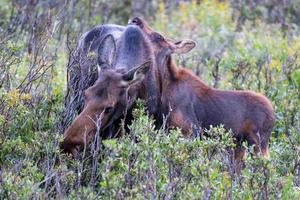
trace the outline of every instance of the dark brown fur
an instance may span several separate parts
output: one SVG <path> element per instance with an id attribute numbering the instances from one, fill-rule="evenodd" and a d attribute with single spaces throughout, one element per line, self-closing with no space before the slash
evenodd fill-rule
<path id="1" fill-rule="evenodd" d="M 129 92 L 130 86 L 135 87 L 139 87 L 140 84 L 134 84 L 142 81 L 150 68 L 151 62 L 146 62 L 144 64 L 125 73 L 120 73 L 115 70 L 106 70 L 100 73 L 97 80 L 94 85 L 85 91 L 85 106 L 82 112 L 75 119 L 71 125 L 64 133 L 64 140 L 62 144 L 62 149 L 66 152 L 68 152 L 75 156 L 77 155 L 78 151 L 86 145 L 91 143 L 96 131 L 102 131 L 109 126 L 127 110 L 130 103 L 128 92 Z"/>
<path id="2" fill-rule="evenodd" d="M 250 91 L 228 91 L 215 89 L 208 86 L 198 77 L 186 69 L 178 68 L 171 58 L 171 53 L 184 53 L 190 50 L 193 46 L 192 41 L 186 41 L 174 42 L 169 39 L 163 37 L 159 40 L 155 39 L 156 32 L 148 25 L 146 21 L 137 17 L 130 20 L 130 22 L 139 26 L 150 39 L 157 55 L 164 55 L 155 59 L 164 59 L 156 61 L 158 70 L 160 70 L 162 78 L 162 95 L 161 100 L 164 115 L 170 115 L 169 120 L 169 126 L 180 127 L 185 135 L 189 135 L 194 131 L 192 127 L 196 127 L 209 128 L 210 124 L 214 126 L 223 124 L 227 130 L 231 129 L 238 142 L 246 140 L 250 144 L 255 144 L 255 150 L 268 158 L 268 144 L 275 121 L 275 114 L 271 102 L 263 95 Z M 242 157 L 245 149 L 238 147 L 236 153 L 236 157 Z"/>
<path id="3" fill-rule="evenodd" d="M 270 102 L 267 98 L 260 94 L 250 91 L 229 91 L 219 90 L 209 87 L 190 71 L 184 69 L 178 68 L 171 58 L 171 53 L 185 53 L 191 50 L 195 45 L 194 41 L 184 40 L 177 43 L 163 37 L 148 26 L 146 22 L 139 18 L 134 18 L 130 23 L 138 25 L 144 32 L 150 42 L 153 49 L 154 56 L 153 65 L 159 72 L 160 89 L 161 93 L 161 102 L 162 110 L 164 115 L 170 115 L 168 123 L 170 127 L 178 127 L 182 129 L 184 135 L 188 136 L 195 131 L 195 127 L 209 128 L 210 124 L 214 126 L 224 124 L 226 129 L 231 129 L 238 142 L 246 140 L 250 144 L 256 144 L 256 152 L 261 152 L 263 156 L 268 156 L 268 144 L 275 121 L 274 111 Z M 71 144 L 72 148 L 70 152 L 74 151 L 75 141 L 81 146 L 86 143 L 82 127 L 88 127 L 90 131 L 94 131 L 91 124 L 84 115 L 84 111 L 73 124 L 79 123 L 79 126 L 72 125 L 65 134 L 65 146 Z M 121 112 L 126 111 L 127 107 L 121 106 L 123 101 L 114 90 L 108 90 L 105 97 L 96 101 L 99 107 L 105 110 L 105 101 L 109 104 L 113 103 L 113 107 Z M 103 118 L 102 125 L 108 123 L 112 123 L 115 119 L 107 114 L 107 118 Z M 244 153 L 244 149 L 238 147 L 236 153 L 236 157 L 241 157 Z M 76 140 L 78 133 L 78 129 L 80 129 L 80 139 Z M 103 90 L 101 93 L 92 93 L 95 100 L 95 94 L 103 94 Z M 115 80 L 108 85 L 114 85 Z M 101 88 L 101 84 L 99 84 L 96 88 Z M 102 84 L 108 83 L 106 79 Z M 89 114 L 96 111 L 90 110 Z M 73 136 L 72 131 L 77 132 Z M 86 131 L 89 135 L 90 132 Z M 93 137 L 87 137 L 88 139 Z"/>
<path id="4" fill-rule="evenodd" d="M 225 128 L 233 131 L 235 137 L 240 141 L 246 140 L 250 144 L 255 144 L 256 151 L 262 153 L 262 155 L 268 157 L 268 144 L 275 121 L 275 114 L 271 102 L 263 95 L 250 91 L 228 91 L 215 89 L 208 86 L 201 81 L 200 78 L 185 69 L 180 69 L 170 60 L 167 64 L 167 70 L 164 77 L 162 95 L 163 109 L 165 113 L 170 113 L 170 124 L 175 123 L 177 127 L 184 127 L 183 132 L 187 135 L 192 133 L 192 125 L 199 125 L 205 128 L 209 128 L 210 124 L 214 126 L 224 124 Z M 191 125 L 189 131 L 186 131 L 187 124 Z M 181 121 L 177 119 L 180 116 Z"/>

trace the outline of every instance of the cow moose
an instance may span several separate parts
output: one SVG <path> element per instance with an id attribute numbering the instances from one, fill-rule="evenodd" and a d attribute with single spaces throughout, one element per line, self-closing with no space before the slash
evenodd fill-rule
<path id="1" fill-rule="evenodd" d="M 269 157 L 268 144 L 275 122 L 275 114 L 271 102 L 264 96 L 258 93 L 251 91 L 230 91 L 216 89 L 208 86 L 202 80 L 187 69 L 179 68 L 172 59 L 171 54 L 176 53 L 185 53 L 192 49 L 195 45 L 192 41 L 187 41 L 173 42 L 155 31 L 148 25 L 146 21 L 138 17 L 129 20 L 129 24 L 135 24 L 141 28 L 150 39 L 155 49 L 161 57 L 155 59 L 162 59 L 156 63 L 161 63 L 158 67 L 162 75 L 162 94 L 161 99 L 163 114 L 169 116 L 168 123 L 170 127 L 177 127 L 181 128 L 184 135 L 188 135 L 199 130 L 197 127 L 208 128 L 212 125 L 214 126 L 222 124 L 227 130 L 231 129 L 239 144 L 245 140 L 251 145 L 255 143 L 255 151 L 262 154 L 263 157 Z M 244 149 L 239 146 L 235 153 L 237 160 L 244 156 Z M 178 46 L 183 47 L 178 49 Z"/>

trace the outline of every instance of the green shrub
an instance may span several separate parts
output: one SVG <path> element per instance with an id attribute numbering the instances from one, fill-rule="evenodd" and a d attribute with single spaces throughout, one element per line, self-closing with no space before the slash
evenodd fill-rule
<path id="1" fill-rule="evenodd" d="M 150 20 L 150 24 L 157 30 L 174 39 L 191 38 L 198 44 L 195 50 L 184 56 L 173 55 L 182 67 L 191 69 L 208 84 L 223 89 L 250 89 L 264 94 L 272 101 L 276 115 L 276 124 L 270 143 L 270 160 L 264 160 L 253 155 L 253 147 L 247 147 L 247 154 L 240 175 L 234 174 L 232 152 L 235 145 L 230 133 L 221 126 L 205 130 L 208 136 L 203 138 L 184 138 L 179 129 L 167 131 L 163 128 L 156 130 L 153 119 L 148 117 L 140 103 L 134 113 L 134 122 L 129 126 L 130 132 L 119 139 L 113 139 L 99 142 L 100 152 L 87 149 L 76 160 L 60 152 L 59 143 L 64 139 L 59 127 L 64 104 L 66 77 L 67 54 L 72 52 L 72 46 L 83 32 L 103 20 L 115 22 L 128 21 L 123 17 L 130 14 L 130 7 L 124 2 L 100 16 L 101 11 L 116 3 L 90 1 L 70 2 L 65 5 L 48 1 L 41 1 L 36 4 L 19 1 L 0 1 L 0 175 L 0 199 L 46 199 L 50 198 L 67 199 L 143 199 L 147 198 L 166 199 L 300 199 L 300 87 L 300 28 L 296 25 L 298 1 L 287 2 L 285 6 L 280 3 L 274 5 L 267 1 L 251 5 L 243 1 L 206 1 L 176 2 L 157 1 L 156 20 Z M 271 13 L 277 10 L 282 10 L 283 15 L 279 18 Z M 118 15 L 114 10 L 122 10 L 122 6 L 126 8 Z M 68 45 L 62 45 L 66 39 Z"/>

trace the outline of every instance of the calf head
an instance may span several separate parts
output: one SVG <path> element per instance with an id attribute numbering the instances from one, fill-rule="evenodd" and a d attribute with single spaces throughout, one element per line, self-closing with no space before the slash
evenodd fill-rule
<path id="1" fill-rule="evenodd" d="M 183 40 L 177 41 L 176 42 L 170 39 L 163 36 L 163 35 L 151 28 L 145 20 L 139 17 L 135 17 L 131 19 L 130 19 L 128 23 L 129 24 L 138 26 L 144 33 L 148 38 L 150 41 L 153 51 L 157 67 L 161 71 L 159 72 L 163 72 L 166 61 L 167 61 L 171 54 L 175 53 L 178 54 L 183 54 L 187 53 L 191 50 L 196 46 L 196 43 L 192 40 L 187 39 Z"/>
<path id="2" fill-rule="evenodd" d="M 62 146 L 65 152 L 68 152 L 75 156 L 78 154 L 78 151 L 91 142 L 94 136 L 96 131 L 101 131 L 113 123 L 115 119 L 119 118 L 127 109 L 128 103 L 128 98 L 127 93 L 130 87 L 142 81 L 149 70 L 152 63 L 149 61 L 126 72 L 120 72 L 117 70 L 107 69 L 109 70 L 100 71 L 98 78 L 94 85 L 85 90 L 84 99 L 85 97 L 85 105 L 83 111 L 75 119 L 69 128 L 64 132 L 64 140 Z"/>

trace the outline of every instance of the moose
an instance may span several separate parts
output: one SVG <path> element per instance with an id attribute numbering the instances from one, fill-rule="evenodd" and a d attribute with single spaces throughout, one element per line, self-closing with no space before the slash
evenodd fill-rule
<path id="1" fill-rule="evenodd" d="M 67 93 L 65 99 L 65 110 L 62 117 L 60 130 L 64 131 L 71 124 L 72 120 L 72 116 L 77 115 L 83 110 L 84 105 L 84 101 L 83 94 L 86 89 L 94 84 L 97 79 L 98 75 L 97 70 L 97 57 L 96 55 L 101 41 L 108 35 L 113 36 L 115 41 L 119 41 L 120 37 L 125 29 L 125 26 L 123 26 L 112 24 L 103 24 L 96 26 L 82 35 L 78 42 L 77 48 L 72 52 L 70 52 L 70 59 L 67 67 L 68 69 L 68 74 L 67 76 L 68 80 Z M 105 134 L 109 134 L 109 132 L 113 132 L 118 128 L 117 123 L 109 127 L 105 130 Z"/>
<path id="2" fill-rule="evenodd" d="M 64 141 L 62 146 L 65 151 L 70 153 L 75 157 L 78 153 L 78 147 L 82 148 L 87 144 L 91 143 L 96 131 L 104 130 L 108 127 L 128 109 L 128 91 L 130 87 L 142 81 L 143 81 L 151 66 L 151 62 L 146 62 L 140 66 L 136 67 L 125 73 L 121 73 L 116 70 L 109 69 L 99 73 L 98 78 L 94 85 L 90 87 L 86 90 L 84 95 L 85 101 L 85 106 L 83 110 L 66 131 Z"/>
<path id="3" fill-rule="evenodd" d="M 136 26 L 143 34 L 143 43 L 148 44 L 144 46 L 150 47 L 147 51 L 151 62 L 145 62 L 149 64 L 142 65 L 134 70 L 131 81 L 136 82 L 134 77 L 139 77 L 137 83 L 146 77 L 151 70 L 148 70 L 149 66 L 158 70 L 158 75 L 160 94 L 160 105 L 162 109 L 162 115 L 169 115 L 168 122 L 169 127 L 180 127 L 184 136 L 190 136 L 201 128 L 209 128 L 210 124 L 214 126 L 223 124 L 226 129 L 231 130 L 238 144 L 245 140 L 251 145 L 255 144 L 255 151 L 265 157 L 269 157 L 268 144 L 275 122 L 275 114 L 271 102 L 263 95 L 250 91 L 228 91 L 216 89 L 208 86 L 202 80 L 187 69 L 179 68 L 175 63 L 172 57 L 172 53 L 187 53 L 195 47 L 195 43 L 191 40 L 184 40 L 176 42 L 164 37 L 149 26 L 146 21 L 137 17 L 129 20 L 129 27 Z M 114 110 L 126 110 L 126 106 L 122 106 L 123 98 L 117 93 L 110 89 L 101 101 L 97 101 L 97 106 L 103 108 L 109 102 L 115 105 Z M 101 59 L 102 54 L 101 46 L 108 47 L 107 43 L 112 41 L 109 37 L 103 41 L 105 45 L 101 44 L 99 48 L 99 66 L 102 64 Z M 237 160 L 244 156 L 244 149 L 239 144 L 235 154 Z M 72 140 L 78 132 L 74 135 L 69 128 L 65 134 L 65 142 Z M 98 85 L 105 85 L 108 80 L 102 79 L 97 80 Z M 119 93 L 127 93 L 129 83 L 126 87 L 121 87 Z M 103 121 L 105 124 L 114 122 L 114 117 Z M 110 86 L 119 85 L 118 81 L 112 81 Z M 89 100 L 84 108 L 89 109 Z M 84 114 L 78 116 L 75 122 L 79 120 Z M 107 71 L 107 73 L 113 74 L 117 71 Z M 94 97 L 97 94 L 96 89 L 92 89 L 94 92 Z M 73 145 L 79 143 L 68 142 Z M 97 84 L 91 88 L 96 88 Z"/>
<path id="4" fill-rule="evenodd" d="M 161 118 L 161 106 L 160 102 L 161 92 L 161 77 L 156 63 L 158 55 L 161 51 L 154 51 L 150 39 L 137 25 L 128 25 L 116 41 L 113 35 L 107 34 L 98 45 L 98 78 L 95 84 L 90 88 L 86 89 L 85 94 L 85 105 L 82 112 L 65 132 L 65 138 L 62 147 L 67 152 L 71 152 L 74 156 L 78 151 L 78 147 L 83 148 L 85 141 L 91 142 L 84 135 L 92 138 L 97 127 L 96 120 L 96 116 L 99 117 L 103 109 L 97 110 L 97 106 L 103 108 L 104 106 L 100 105 L 106 101 L 112 101 L 113 94 L 118 95 L 111 89 L 119 87 L 112 85 L 118 83 L 102 77 L 109 73 L 119 73 L 124 74 L 129 71 L 135 69 L 134 66 L 145 66 L 141 64 L 148 63 L 149 69 L 145 77 L 141 80 L 127 88 L 123 88 L 122 94 L 127 94 L 127 102 L 123 102 L 122 95 L 114 97 L 119 102 L 109 109 L 115 115 L 111 116 L 109 126 L 102 122 L 101 131 L 101 137 L 106 138 L 117 137 L 117 134 L 112 135 L 112 131 L 106 131 L 110 126 L 115 123 L 121 118 L 124 113 L 127 113 L 129 119 L 131 114 L 126 112 L 132 108 L 135 99 L 140 98 L 145 100 L 149 114 L 154 116 L 159 125 Z M 103 96 L 99 99 L 99 90 L 93 89 L 101 87 L 102 84 L 110 90 L 100 90 L 101 92 L 109 94 L 108 96 Z M 186 46 L 181 44 L 172 47 L 178 51 Z M 146 62 L 150 60 L 152 62 Z M 104 98 L 110 98 L 108 100 Z M 87 116 L 89 120 L 85 117 Z"/>
<path id="5" fill-rule="evenodd" d="M 263 157 L 269 157 L 268 144 L 275 122 L 275 114 L 271 102 L 263 95 L 250 91 L 228 91 L 215 89 L 207 85 L 198 77 L 188 70 L 177 67 L 170 54 L 177 53 L 185 53 L 191 50 L 196 45 L 191 41 L 187 41 L 173 42 L 169 39 L 165 38 L 150 27 L 144 19 L 137 17 L 129 20 L 129 24 L 135 24 L 141 28 L 148 37 L 156 36 L 152 43 L 158 51 L 161 50 L 160 55 L 164 55 L 163 64 L 158 67 L 162 74 L 162 91 L 161 102 L 164 115 L 169 115 L 169 127 L 180 127 L 184 135 L 188 135 L 192 132 L 197 132 L 200 128 L 209 128 L 210 125 L 216 126 L 222 124 L 227 130 L 231 129 L 234 135 L 237 140 L 238 144 L 245 140 L 251 145 L 255 144 L 255 151 L 261 153 Z M 240 145 L 235 153 L 237 160 L 244 156 L 244 149 Z M 173 45 L 185 45 L 179 52 Z"/>

